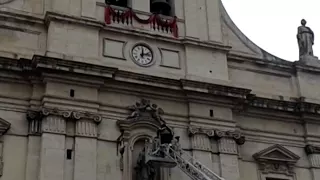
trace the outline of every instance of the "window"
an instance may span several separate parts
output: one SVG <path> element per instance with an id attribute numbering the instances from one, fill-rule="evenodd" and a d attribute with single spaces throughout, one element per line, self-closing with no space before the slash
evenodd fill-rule
<path id="1" fill-rule="evenodd" d="M 174 5 L 173 0 L 150 0 L 150 11 L 153 13 L 160 14 L 168 16 L 172 16 L 174 15 L 173 11 L 174 9 Z"/>
<path id="2" fill-rule="evenodd" d="M 106 0 L 106 2 L 105 0 L 106 4 L 107 4 L 123 7 L 127 7 L 128 5 L 128 1 L 126 0 Z"/>

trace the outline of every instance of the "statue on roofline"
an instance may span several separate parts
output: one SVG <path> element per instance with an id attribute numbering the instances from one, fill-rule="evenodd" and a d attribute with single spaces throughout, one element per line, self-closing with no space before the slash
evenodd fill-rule
<path id="1" fill-rule="evenodd" d="M 314 34 L 312 30 L 308 27 L 306 26 L 306 22 L 307 23 L 305 19 L 302 19 L 301 22 L 301 26 L 298 27 L 297 40 L 298 40 L 299 50 L 299 58 L 300 60 L 308 56 L 314 56 L 313 53 L 313 49 L 312 47 L 314 43 Z"/>

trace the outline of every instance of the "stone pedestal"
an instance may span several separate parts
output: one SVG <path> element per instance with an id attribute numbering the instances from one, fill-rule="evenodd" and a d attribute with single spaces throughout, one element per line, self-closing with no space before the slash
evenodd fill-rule
<path id="1" fill-rule="evenodd" d="M 311 66 L 320 67 L 320 59 L 319 61 L 318 57 L 314 56 L 302 56 L 304 57 L 300 57 L 299 63 L 309 66 Z"/>

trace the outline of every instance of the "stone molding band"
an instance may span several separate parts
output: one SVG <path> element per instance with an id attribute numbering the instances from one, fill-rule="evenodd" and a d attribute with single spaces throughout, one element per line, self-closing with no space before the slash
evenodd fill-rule
<path id="1" fill-rule="evenodd" d="M 237 144 L 239 145 L 243 145 L 245 142 L 245 136 L 244 136 L 238 131 L 225 131 L 214 129 L 206 129 L 199 127 L 194 127 L 190 126 L 188 129 L 189 136 L 193 136 L 197 134 L 202 134 L 206 135 L 210 138 L 220 139 L 223 138 L 227 138 L 234 139 Z"/>

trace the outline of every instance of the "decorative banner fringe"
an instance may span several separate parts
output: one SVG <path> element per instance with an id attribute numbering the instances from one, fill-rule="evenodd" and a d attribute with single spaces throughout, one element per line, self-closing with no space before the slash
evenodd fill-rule
<path id="1" fill-rule="evenodd" d="M 120 14 L 118 14 L 118 17 L 123 21 L 126 19 L 130 21 L 130 24 L 132 24 L 132 18 L 133 18 L 138 22 L 142 24 L 150 24 L 151 28 L 153 28 L 155 29 L 160 26 L 166 28 L 170 28 L 171 31 L 172 29 L 172 33 L 175 38 L 178 38 L 178 33 L 177 18 L 175 15 L 173 20 L 164 19 L 158 14 L 153 14 L 147 19 L 143 19 L 139 18 L 135 12 L 130 8 Z M 111 16 L 116 16 L 117 14 L 115 11 L 111 6 L 107 6 L 105 9 L 105 23 L 107 24 L 111 24 Z"/>

